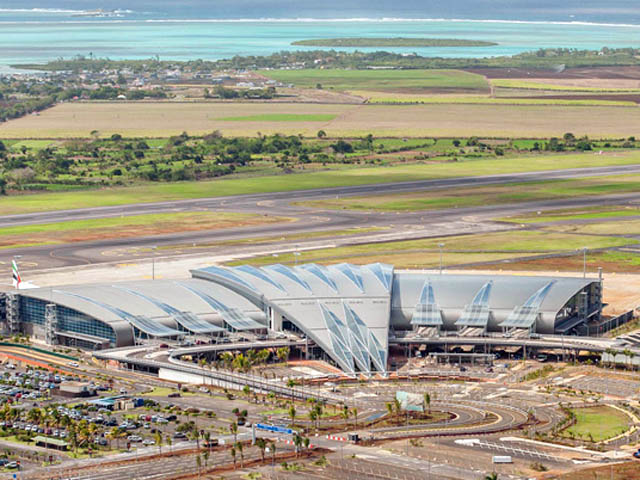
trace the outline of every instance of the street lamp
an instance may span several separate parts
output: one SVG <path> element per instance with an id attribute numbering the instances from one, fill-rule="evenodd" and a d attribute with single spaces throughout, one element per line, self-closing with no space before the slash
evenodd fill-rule
<path id="1" fill-rule="evenodd" d="M 586 278 L 586 258 L 588 247 L 582 247 L 583 255 L 583 278 Z"/>
<path id="2" fill-rule="evenodd" d="M 152 280 L 155 280 L 155 253 L 157 249 L 157 246 L 153 246 L 151 247 L 152 253 Z"/>
<path id="3" fill-rule="evenodd" d="M 439 271 L 440 275 L 442 274 L 443 266 L 443 249 L 445 245 L 444 243 L 439 243 L 438 245 L 440 252 L 440 262 Z"/>

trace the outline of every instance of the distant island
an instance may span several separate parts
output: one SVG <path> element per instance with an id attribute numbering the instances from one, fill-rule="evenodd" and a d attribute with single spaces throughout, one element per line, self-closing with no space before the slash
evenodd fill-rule
<path id="1" fill-rule="evenodd" d="M 348 47 L 479 47 L 494 46 L 498 45 L 497 43 L 477 40 L 453 39 L 425 38 L 405 38 L 399 37 L 393 38 L 359 37 L 354 37 L 350 38 L 338 38 L 316 39 L 302 40 L 291 43 L 295 46 Z"/>

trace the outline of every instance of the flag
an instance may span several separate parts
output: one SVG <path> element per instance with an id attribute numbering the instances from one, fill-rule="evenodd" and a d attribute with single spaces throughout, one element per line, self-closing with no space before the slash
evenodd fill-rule
<path id="1" fill-rule="evenodd" d="M 19 288 L 19 286 L 21 282 L 21 280 L 19 272 L 18 267 L 15 260 L 13 260 L 12 263 L 13 288 Z"/>

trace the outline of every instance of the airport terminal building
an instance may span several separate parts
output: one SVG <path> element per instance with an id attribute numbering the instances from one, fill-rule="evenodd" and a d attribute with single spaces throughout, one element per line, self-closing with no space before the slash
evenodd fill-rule
<path id="1" fill-rule="evenodd" d="M 317 264 L 222 267 L 213 266 L 191 271 L 192 278 L 184 280 L 152 280 L 120 283 L 62 286 L 4 293 L 0 310 L 5 329 L 11 333 L 21 332 L 55 344 L 71 345 L 89 349 L 102 349 L 128 346 L 144 342 L 177 340 L 185 338 L 209 339 L 229 334 L 261 335 L 273 332 L 291 332 L 311 341 L 313 357 L 327 360 L 348 373 L 387 370 L 389 339 L 409 331 L 420 336 L 437 338 L 448 335 L 477 337 L 499 332 L 506 335 L 565 334 L 582 333 L 587 322 L 599 319 L 602 308 L 602 285 L 599 279 L 580 278 L 434 274 L 415 271 L 395 271 L 393 266 L 379 263 L 360 266 L 344 263 L 326 267 Z"/>

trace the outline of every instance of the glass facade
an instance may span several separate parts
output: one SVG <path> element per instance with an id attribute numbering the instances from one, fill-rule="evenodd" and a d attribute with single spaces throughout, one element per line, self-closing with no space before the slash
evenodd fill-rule
<path id="1" fill-rule="evenodd" d="M 57 308 L 57 314 L 58 330 L 68 332 L 83 334 L 108 339 L 115 347 L 116 341 L 116 336 L 114 330 L 108 325 L 94 318 L 72 309 L 58 305 Z M 21 321 L 43 326 L 45 323 L 45 309 L 47 302 L 38 299 L 20 296 L 20 311 Z"/>

